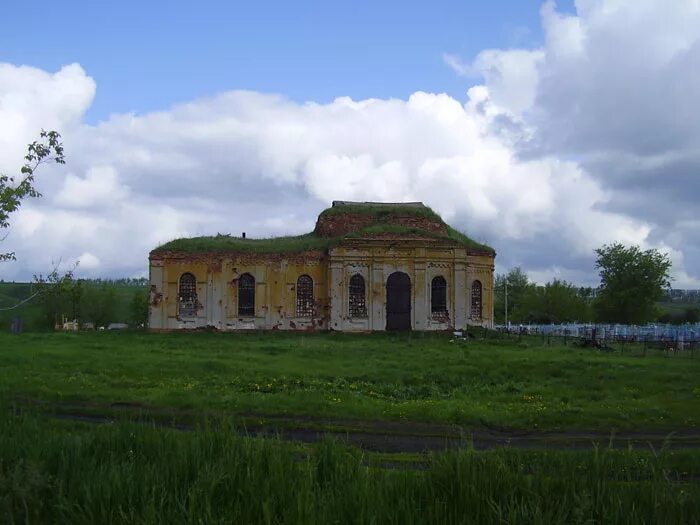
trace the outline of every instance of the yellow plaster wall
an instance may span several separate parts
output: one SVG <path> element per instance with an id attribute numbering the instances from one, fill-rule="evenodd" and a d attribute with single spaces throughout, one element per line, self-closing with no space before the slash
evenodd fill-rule
<path id="1" fill-rule="evenodd" d="M 334 248 L 330 251 L 330 301 L 331 305 L 330 328 L 343 331 L 382 330 L 386 329 L 386 281 L 393 272 L 399 271 L 408 274 L 411 280 L 412 306 L 411 318 L 413 330 L 441 330 L 460 329 L 470 325 L 493 326 L 493 283 L 494 257 L 485 255 L 467 255 L 467 249 L 432 241 L 404 241 L 398 240 L 358 239 Z M 366 277 L 368 292 L 368 318 L 352 318 L 349 314 L 347 291 L 349 279 L 355 273 L 359 273 Z M 440 274 L 447 280 L 447 295 L 448 317 L 436 317 L 431 314 L 431 280 Z M 471 302 L 471 285 L 476 278 L 482 282 L 482 316 L 478 319 L 471 319 L 469 310 Z"/>
<path id="2" fill-rule="evenodd" d="M 416 330 L 447 330 L 464 328 L 469 325 L 493 326 L 493 285 L 494 257 L 485 255 L 468 255 L 465 248 L 425 241 L 372 240 L 354 240 L 333 248 L 328 255 L 318 252 L 289 255 L 244 254 L 226 257 L 201 255 L 186 257 L 154 257 L 150 264 L 151 286 L 150 327 L 154 329 L 176 329 L 212 326 L 222 330 L 256 329 L 365 331 L 386 329 L 386 281 L 391 273 L 398 271 L 406 272 L 411 279 L 412 301 L 412 327 Z M 197 283 L 198 309 L 195 318 L 180 318 L 178 310 L 178 286 L 180 276 L 186 272 L 194 273 Z M 297 318 L 296 313 L 296 285 L 298 276 L 308 274 L 314 281 L 315 312 L 311 318 Z M 238 293 L 237 280 L 244 272 L 253 275 L 256 283 L 255 315 L 251 317 L 238 317 Z M 365 278 L 367 317 L 355 318 L 349 316 L 348 286 L 350 277 L 357 272 Z M 447 280 L 448 318 L 434 318 L 430 311 L 431 281 L 438 274 Z M 470 315 L 471 285 L 476 278 L 482 282 L 482 318 L 473 320 Z"/>
<path id="3" fill-rule="evenodd" d="M 257 256 L 253 257 L 246 254 L 239 257 L 211 257 L 155 259 L 151 261 L 151 278 L 152 294 L 162 293 L 162 298 L 158 304 L 151 303 L 150 327 L 156 329 L 194 328 L 204 326 L 213 326 L 222 330 L 247 329 L 326 329 L 328 312 L 327 275 L 328 266 L 320 254 L 290 258 Z M 181 318 L 178 311 L 178 289 L 180 276 L 187 271 L 196 276 L 199 307 L 195 318 Z M 309 275 L 314 283 L 315 312 L 312 318 L 299 318 L 296 314 L 296 285 L 298 277 L 304 274 Z M 238 278 L 245 273 L 250 273 L 255 279 L 255 315 L 251 317 L 238 316 Z"/>

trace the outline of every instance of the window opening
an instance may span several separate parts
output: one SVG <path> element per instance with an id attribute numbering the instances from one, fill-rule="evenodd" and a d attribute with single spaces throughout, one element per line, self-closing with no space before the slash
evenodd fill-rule
<path id="1" fill-rule="evenodd" d="M 183 273 L 180 279 L 179 286 L 179 313 L 180 317 L 193 317 L 196 315 L 197 307 L 196 279 L 192 273 Z"/>
<path id="2" fill-rule="evenodd" d="M 307 275 L 302 275 L 298 278 L 296 287 L 297 297 L 297 317 L 313 317 L 314 313 L 313 279 Z"/>
<path id="3" fill-rule="evenodd" d="M 473 282 L 471 292 L 471 319 L 482 319 L 482 285 L 480 281 L 477 280 Z"/>
<path id="4" fill-rule="evenodd" d="M 365 280 L 361 275 L 356 274 L 351 277 L 349 284 L 349 313 L 351 317 L 366 317 L 367 313 L 365 295 Z"/>
<path id="5" fill-rule="evenodd" d="M 247 273 L 240 276 L 238 283 L 238 315 L 241 316 L 252 317 L 255 313 L 255 280 L 253 276 Z"/>
<path id="6" fill-rule="evenodd" d="M 433 278 L 431 285 L 431 313 L 434 315 L 443 316 L 447 315 L 447 284 L 445 278 L 441 276 L 437 276 Z"/>

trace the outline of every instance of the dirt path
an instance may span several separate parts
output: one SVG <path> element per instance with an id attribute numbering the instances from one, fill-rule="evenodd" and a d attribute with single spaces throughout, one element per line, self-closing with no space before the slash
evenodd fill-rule
<path id="1" fill-rule="evenodd" d="M 520 431 L 490 427 L 468 428 L 453 425 L 435 424 L 418 422 L 323 418 L 319 417 L 252 413 L 227 414 L 177 410 L 129 403 L 95 404 L 52 403 L 26 399 L 19 401 L 19 406 L 32 406 L 49 417 L 98 424 L 127 420 L 185 431 L 194 430 L 199 422 L 205 419 L 215 422 L 223 417 L 231 420 L 240 434 L 266 438 L 273 437 L 312 444 L 330 435 L 367 451 L 389 453 L 417 453 L 469 447 L 479 450 L 506 447 L 529 449 L 589 449 L 595 446 L 622 448 L 658 449 L 662 447 L 700 449 L 700 429 L 679 429 L 675 431 L 643 431 L 609 432 L 576 430 L 552 432 Z"/>

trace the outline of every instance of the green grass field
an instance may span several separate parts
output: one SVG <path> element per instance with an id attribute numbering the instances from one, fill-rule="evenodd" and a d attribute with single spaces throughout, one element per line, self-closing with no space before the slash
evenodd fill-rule
<path id="1" fill-rule="evenodd" d="M 282 523 L 299 524 L 358 523 L 463 523 L 496 524 L 509 523 L 574 524 L 578 523 L 663 524 L 697 523 L 700 516 L 700 455 L 685 451 L 652 450 L 524 451 L 505 448 L 482 453 L 470 449 L 424 456 L 419 464 L 388 467 L 383 458 L 328 440 L 306 447 L 280 441 L 246 438 L 224 428 L 182 432 L 124 423 L 92 427 L 82 424 L 48 421 L 32 415 L 0 409 L 0 515 L 6 523 L 126 524 L 141 523 Z"/>
<path id="2" fill-rule="evenodd" d="M 564 437 L 583 431 L 690 432 L 698 436 L 700 407 L 700 357 L 674 356 L 629 347 L 622 353 L 606 353 L 563 346 L 542 346 L 540 339 L 453 341 L 445 334 L 182 333 L 94 332 L 0 334 L 0 515 L 7 523 L 697 523 L 700 518 L 700 455 L 697 442 L 671 446 L 668 441 L 616 448 L 589 441 L 571 449 L 553 440 L 534 447 L 501 446 L 483 452 L 473 448 L 473 431 L 492 428 L 506 429 L 513 434 L 559 430 Z M 418 441 L 461 428 L 461 449 L 426 453 L 387 453 L 349 446 L 351 433 L 376 434 L 388 444 L 406 438 L 405 429 Z M 335 436 L 308 443 L 246 436 L 250 423 L 267 421 Z"/>
<path id="3" fill-rule="evenodd" d="M 631 355 L 560 346 L 541 346 L 538 339 L 520 342 L 486 341 L 453 342 L 444 334 L 374 334 L 370 335 L 273 333 L 178 333 L 168 334 L 95 332 L 74 334 L 47 333 L 43 334 L 0 335 L 0 390 L 5 396 L 43 401 L 102 404 L 129 403 L 158 408 L 225 412 L 229 414 L 283 415 L 458 424 L 470 428 L 485 426 L 533 430 L 675 430 L 700 428 L 700 357 L 668 357 L 657 351 Z"/>

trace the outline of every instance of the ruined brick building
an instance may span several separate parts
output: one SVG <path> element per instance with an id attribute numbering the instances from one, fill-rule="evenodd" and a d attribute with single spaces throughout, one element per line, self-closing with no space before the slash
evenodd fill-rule
<path id="1" fill-rule="evenodd" d="M 337 201 L 320 214 L 314 232 L 302 236 L 259 239 L 222 235 L 174 240 L 153 250 L 150 255 L 151 301 L 149 323 L 151 329 L 187 329 L 210 326 L 223 330 L 254 329 L 366 331 L 375 330 L 436 330 L 459 329 L 472 325 L 491 327 L 493 323 L 493 292 L 494 250 L 472 240 L 445 224 L 439 216 L 421 203 L 361 203 Z"/>

